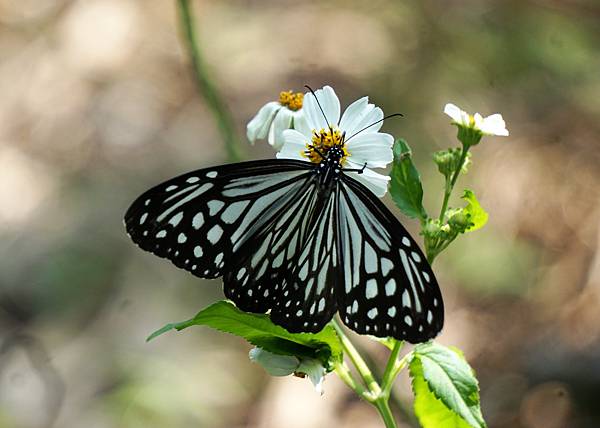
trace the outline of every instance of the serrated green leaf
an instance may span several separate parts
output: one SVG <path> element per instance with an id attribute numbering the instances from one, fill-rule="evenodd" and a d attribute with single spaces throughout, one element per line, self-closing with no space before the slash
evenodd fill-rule
<path id="1" fill-rule="evenodd" d="M 390 175 L 391 179 L 389 188 L 391 196 L 395 203 L 402 212 L 409 217 L 424 220 L 428 217 L 422 204 L 423 192 L 420 176 L 418 171 L 412 161 L 412 155 L 411 150 L 406 141 L 400 139 L 395 142 L 393 149 L 394 159 L 392 169 Z"/>
<path id="2" fill-rule="evenodd" d="M 461 428 L 465 427 L 482 428 L 486 427 L 480 408 L 478 384 L 471 368 L 461 355 L 451 349 L 435 343 L 431 342 L 416 346 L 413 352 L 413 357 L 409 366 L 415 398 L 415 412 L 423 428 Z"/>
<path id="3" fill-rule="evenodd" d="M 488 219 L 488 214 L 481 206 L 472 191 L 468 189 L 465 189 L 462 198 L 466 200 L 469 204 L 464 208 L 464 212 L 468 215 L 469 220 L 473 225 L 466 229 L 467 232 L 471 232 L 478 229 L 482 227 L 487 223 Z"/>
<path id="4" fill-rule="evenodd" d="M 150 335 L 147 340 L 151 340 L 167 331 L 175 329 L 179 331 L 194 325 L 203 325 L 244 338 L 252 344 L 275 354 L 303 357 L 318 358 L 327 366 L 331 363 L 342 360 L 342 347 L 339 339 L 332 326 L 327 326 L 317 334 L 305 333 L 292 334 L 283 328 L 272 323 L 268 315 L 264 314 L 256 314 L 243 312 L 230 302 L 226 301 L 220 301 L 200 311 L 193 319 L 177 323 L 170 323 Z"/>

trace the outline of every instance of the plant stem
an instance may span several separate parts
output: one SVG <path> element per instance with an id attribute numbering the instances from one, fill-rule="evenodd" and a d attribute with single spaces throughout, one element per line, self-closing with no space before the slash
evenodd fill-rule
<path id="1" fill-rule="evenodd" d="M 458 163 L 457 169 L 454 171 L 450 181 L 446 180 L 445 192 L 442 207 L 440 213 L 439 220 L 441 223 L 444 219 L 444 216 L 448 205 L 449 199 L 464 163 L 470 146 L 465 146 L 464 143 L 461 152 L 461 156 Z"/>
<path id="2" fill-rule="evenodd" d="M 384 422 L 386 428 L 397 428 L 397 425 L 395 421 L 391 410 L 388 402 L 388 398 L 381 397 L 375 400 L 374 404 L 381 416 Z"/>
<path id="3" fill-rule="evenodd" d="M 349 357 L 363 381 L 369 390 L 370 397 L 364 397 L 372 402 L 375 398 L 379 396 L 381 392 L 381 388 L 375 379 L 371 371 L 363 359 L 350 340 L 345 334 L 342 327 L 334 317 L 332 324 L 341 342 L 344 351 Z"/>
<path id="4" fill-rule="evenodd" d="M 398 355 L 400 351 L 404 345 L 404 341 L 396 341 L 392 350 L 389 357 L 388 362 L 385 369 L 381 386 L 382 390 L 382 395 L 387 399 L 390 395 L 391 389 L 395 380 L 395 379 L 399 372 L 398 367 Z"/>
<path id="5" fill-rule="evenodd" d="M 343 361 L 335 366 L 335 371 L 343 382 L 358 394 L 359 396 L 368 400 L 370 399 L 370 395 L 368 395 L 363 386 L 355 380 L 346 364 Z"/>
<path id="6" fill-rule="evenodd" d="M 192 9 L 189 0 L 178 0 L 178 6 L 181 26 L 187 50 L 191 60 L 194 70 L 195 79 L 200 93 L 213 115 L 215 119 L 224 142 L 229 160 L 233 162 L 241 160 L 240 154 L 236 136 L 234 122 L 230 113 L 218 90 L 209 75 L 208 68 L 203 57 L 197 41 L 197 36 Z"/>

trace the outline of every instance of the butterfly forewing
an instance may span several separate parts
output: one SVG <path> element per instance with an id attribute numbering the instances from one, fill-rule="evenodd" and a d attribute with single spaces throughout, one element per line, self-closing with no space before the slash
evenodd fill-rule
<path id="1" fill-rule="evenodd" d="M 236 253 L 237 256 L 224 276 L 224 290 L 226 296 L 236 302 L 237 306 L 244 311 L 265 312 L 273 307 L 281 295 L 281 288 L 284 277 L 288 274 L 298 255 L 305 237 L 309 220 L 312 216 L 316 206 L 316 198 L 318 194 L 315 187 L 317 184 L 314 176 L 310 175 L 297 181 L 294 190 L 277 211 L 270 218 L 268 223 L 263 222 L 261 228 L 241 245 Z"/>
<path id="2" fill-rule="evenodd" d="M 143 249 L 170 260 L 176 265 L 191 272 L 196 276 L 212 278 L 220 276 L 226 271 L 236 253 L 243 244 L 269 224 L 302 187 L 302 183 L 310 174 L 304 162 L 296 161 L 272 161 L 248 162 L 195 171 L 167 181 L 142 194 L 131 206 L 125 216 L 126 228 L 132 239 Z"/>
<path id="3" fill-rule="evenodd" d="M 420 248 L 400 223 L 374 195 L 360 183 L 346 175 L 340 187 L 338 236 L 343 268 L 338 271 L 338 304 L 342 321 L 356 332 L 370 334 L 382 337 L 389 336 L 413 342 L 421 342 L 436 336 L 442 328 L 444 316 L 442 298 L 436 279 Z"/>

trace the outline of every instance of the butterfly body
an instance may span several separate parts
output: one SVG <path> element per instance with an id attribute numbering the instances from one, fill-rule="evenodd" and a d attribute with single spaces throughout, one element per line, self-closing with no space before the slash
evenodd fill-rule
<path id="1" fill-rule="evenodd" d="M 440 291 L 432 271 L 418 245 L 379 199 L 352 176 L 362 172 L 343 168 L 344 147 L 333 146 L 319 152 L 318 162 L 283 159 L 246 162 L 199 170 L 174 178 L 147 191 L 132 204 L 125 216 L 126 228 L 132 239 L 143 249 L 170 260 L 176 265 L 199 277 L 212 278 L 223 276 L 224 292 L 241 310 L 261 313 L 270 312 L 271 320 L 292 332 L 318 332 L 339 312 L 343 323 L 355 331 L 382 337 L 391 336 L 413 342 L 422 342 L 438 334 L 443 324 L 443 305 Z"/>

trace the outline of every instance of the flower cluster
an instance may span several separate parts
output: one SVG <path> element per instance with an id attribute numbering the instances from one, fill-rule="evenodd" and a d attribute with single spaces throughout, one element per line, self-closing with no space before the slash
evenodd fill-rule
<path id="1" fill-rule="evenodd" d="M 384 115 L 382 109 L 368 102 L 368 97 L 361 98 L 349 105 L 342 115 L 338 97 L 329 85 L 322 88 L 305 94 L 286 91 L 280 93 L 279 100 L 265 104 L 247 126 L 247 136 L 251 143 L 264 138 L 278 151 L 277 158 L 305 160 L 318 164 L 331 147 L 339 147 L 343 150 L 342 163 L 343 168 L 362 171 L 353 176 L 379 197 L 383 197 L 387 190 L 390 177 L 372 170 L 372 168 L 385 168 L 393 159 L 392 147 L 395 140 L 390 134 L 379 132 L 383 124 Z M 458 127 L 458 138 L 465 147 L 475 146 L 485 135 L 508 136 L 509 132 L 501 115 L 496 113 L 485 118 L 478 113 L 472 115 L 449 103 L 444 107 L 444 112 L 453 119 L 452 123 Z M 455 170 L 455 163 L 459 162 L 461 148 L 454 151 L 438 152 L 436 160 L 440 171 L 448 175 Z M 468 155 L 461 168 L 466 169 L 469 159 Z"/>
<path id="2" fill-rule="evenodd" d="M 383 124 L 384 115 L 382 109 L 368 102 L 368 97 L 361 98 L 350 105 L 342 114 L 338 97 L 330 86 L 326 86 L 313 92 L 306 93 L 302 98 L 290 91 L 281 94 L 279 102 L 271 102 L 262 107 L 248 125 L 248 137 L 251 142 L 264 137 L 268 134 L 270 143 L 278 150 L 277 158 L 296 159 L 318 163 L 321 159 L 320 155 L 335 143 L 343 145 L 344 155 L 341 166 L 350 169 L 363 169 L 362 173 L 352 176 L 380 197 L 385 195 L 390 177 L 376 172 L 370 168 L 385 168 L 393 159 L 392 147 L 394 139 L 391 135 L 379 132 Z"/>

